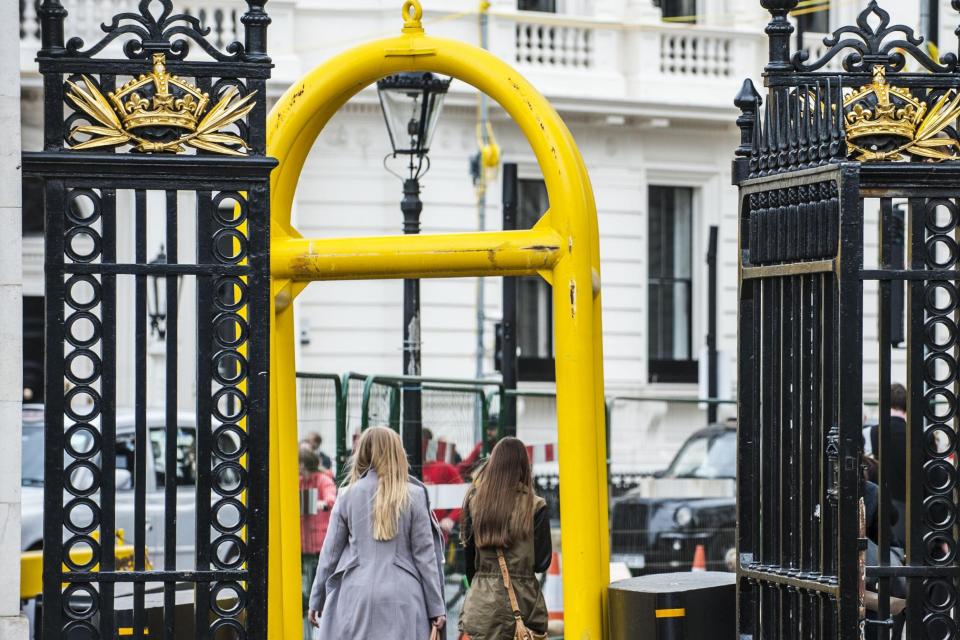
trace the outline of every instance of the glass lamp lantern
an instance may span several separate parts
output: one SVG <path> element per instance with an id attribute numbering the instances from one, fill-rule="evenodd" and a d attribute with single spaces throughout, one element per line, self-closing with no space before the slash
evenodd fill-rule
<path id="1" fill-rule="evenodd" d="M 409 72 L 389 76 L 378 81 L 377 88 L 394 155 L 409 155 L 422 159 L 428 152 L 451 80 L 437 76 L 429 72 Z"/>
<path id="2" fill-rule="evenodd" d="M 167 306 L 167 277 L 158 275 L 149 275 L 148 300 L 148 313 L 150 324 L 150 331 L 158 340 L 162 341 L 166 339 L 166 324 L 168 311 Z M 162 245 L 157 255 L 150 261 L 150 265 L 166 265 L 168 260 L 164 247 Z M 176 278 L 176 298 L 179 305 L 183 277 L 179 275 Z"/>

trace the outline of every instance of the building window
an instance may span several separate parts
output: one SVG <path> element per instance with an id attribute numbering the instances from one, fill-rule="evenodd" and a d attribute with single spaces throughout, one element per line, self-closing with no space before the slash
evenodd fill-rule
<path id="1" fill-rule="evenodd" d="M 552 289 L 542 278 L 527 276 L 517 279 L 517 313 L 518 379 L 528 381 L 553 381 L 555 377 L 552 316 Z M 531 229 L 550 206 L 544 180 L 518 180 L 517 229 Z"/>
<path id="2" fill-rule="evenodd" d="M 649 378 L 651 382 L 697 382 L 697 363 L 693 356 L 692 323 L 693 190 L 689 188 L 653 186 L 649 188 L 648 291 Z"/>
<path id="3" fill-rule="evenodd" d="M 552 13 L 556 13 L 556 0 L 518 0 L 517 9 L 523 11 L 535 11 Z"/>
<path id="4" fill-rule="evenodd" d="M 797 15 L 797 30 L 798 34 L 808 33 L 825 34 L 830 32 L 830 14 L 828 5 L 821 6 L 809 7 L 806 12 Z"/>
<path id="5" fill-rule="evenodd" d="M 662 18 L 671 22 L 692 23 L 697 22 L 697 0 L 655 0 L 655 4 L 661 8 Z"/>

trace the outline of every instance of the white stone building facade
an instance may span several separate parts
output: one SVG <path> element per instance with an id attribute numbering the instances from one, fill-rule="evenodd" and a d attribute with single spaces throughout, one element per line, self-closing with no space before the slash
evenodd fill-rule
<path id="1" fill-rule="evenodd" d="M 0 583 L 0 640 L 26 640 L 28 627 L 26 618 L 20 615 L 19 583 L 20 569 L 20 432 L 18 427 L 21 419 L 22 377 L 21 338 L 22 328 L 21 209 L 20 148 L 20 71 L 15 4 L 5 3 L 0 6 L 0 129 L 4 132 L 0 139 L 0 225 L 4 230 L 0 238 L 0 312 L 0 423 L 9 426 L 0 431 L 0 449 L 5 452 L 3 463 L 0 467 L 0 573 L 4 578 Z"/>
<path id="2" fill-rule="evenodd" d="M 746 76 L 759 86 L 768 43 L 762 29 L 770 17 L 754 0 L 493 0 L 489 10 L 489 49 L 521 71 L 560 111 L 582 150 L 597 199 L 601 237 L 605 373 L 609 395 L 696 398 L 699 392 L 695 367 L 707 332 L 706 244 L 710 225 L 719 226 L 718 344 L 727 375 L 722 393 L 730 398 L 735 384 L 737 224 L 736 191 L 730 184 L 730 160 L 739 139 L 733 98 Z M 349 102 L 322 133 L 303 172 L 294 211 L 297 227 L 307 236 L 381 235 L 401 232 L 401 183 L 382 167 L 389 143 L 375 89 L 370 87 Z M 314 283 L 299 298 L 299 371 L 400 374 L 401 370 L 402 284 L 397 281 Z M 296 78 L 344 48 L 400 29 L 400 3 L 392 0 L 270 0 L 266 7 L 273 18 L 269 47 L 277 67 L 269 90 L 277 98 Z M 431 151 L 432 168 L 423 180 L 423 233 L 478 230 L 477 198 L 467 166 L 476 149 L 476 94 L 469 86 L 453 82 Z M 431 376 L 474 377 L 476 364 L 476 279 L 424 280 L 422 287 L 423 374 Z M 633 469 L 661 468 L 685 437 L 705 423 L 702 407 L 661 402 L 622 404 L 614 415 L 612 448 L 615 465 Z M 20 86 L 4 80 L 0 101 L 13 101 L 19 88 L 24 149 L 38 149 L 42 136 L 39 79 L 32 57 L 38 45 L 35 6 L 25 1 L 20 22 Z M 429 33 L 478 43 L 478 3 L 473 0 L 425 0 L 425 27 Z M 66 32 L 94 41 L 100 24 L 115 12 L 135 6 L 134 0 L 62 0 L 69 12 Z M 239 31 L 243 0 L 174 0 L 175 7 L 205 18 L 219 41 L 231 41 Z M 494 105 L 490 119 L 505 162 L 518 163 L 520 179 L 534 183 L 540 176 L 532 152 L 505 114 Z M 28 207 L 23 242 L 23 294 L 28 310 L 42 299 L 42 241 L 35 212 Z M 483 374 L 493 378 L 494 324 L 500 317 L 500 279 L 485 282 Z M 822 29 L 852 22 L 866 2 L 836 2 L 809 24 Z M 486 229 L 500 228 L 502 185 L 497 177 L 488 184 L 485 213 Z M 956 13 L 942 0 L 940 38 L 945 50 L 955 48 Z M 884 3 L 896 21 L 919 25 L 918 4 L 895 0 Z M 550 442 L 550 419 L 539 419 L 523 437 Z M 181 410 L 193 406 L 192 380 L 182 375 Z M 182 330 L 181 349 L 188 355 L 194 347 L 190 334 Z M 133 319 L 120 317 L 121 343 Z M 0 189 L 0 208 L 17 195 Z M 118 399 L 133 398 L 133 389 L 119 388 Z M 818 39 L 811 34 L 803 40 L 815 52 Z M 190 283 L 185 283 L 181 300 L 191 301 Z M 192 327 L 188 303 L 180 321 Z M 527 388 L 549 388 L 549 383 L 529 382 Z M 8 127 L 0 145 L 12 145 Z M 14 270 L 7 270 L 0 281 L 5 286 Z"/>

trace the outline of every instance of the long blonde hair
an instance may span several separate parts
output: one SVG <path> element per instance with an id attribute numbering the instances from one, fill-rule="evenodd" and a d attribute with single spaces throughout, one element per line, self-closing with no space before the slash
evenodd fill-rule
<path id="1" fill-rule="evenodd" d="M 410 500 L 408 484 L 408 463 L 401 439 L 397 433 L 386 427 L 372 427 L 362 432 L 349 463 L 349 475 L 344 487 L 353 486 L 370 468 L 376 472 L 378 479 L 373 512 L 373 539 L 380 541 L 392 540 L 396 535 L 400 516 L 408 507 Z"/>

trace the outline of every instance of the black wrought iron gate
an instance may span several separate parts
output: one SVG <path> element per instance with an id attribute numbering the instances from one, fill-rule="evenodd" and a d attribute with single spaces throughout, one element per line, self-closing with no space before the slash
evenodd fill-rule
<path id="1" fill-rule="evenodd" d="M 269 175 L 275 161 L 265 157 L 266 84 L 272 66 L 266 52 L 266 0 L 248 0 L 242 19 L 246 40 L 219 50 L 204 38 L 208 32 L 197 18 L 175 13 L 171 0 L 140 0 L 137 12 L 104 17 L 104 39 L 93 44 L 63 37 L 71 22 L 59 0 L 44 0 L 39 9 L 43 43 L 38 58 L 44 86 L 44 151 L 24 154 L 24 174 L 43 180 L 46 233 L 46 408 L 43 629 L 44 638 L 266 638 L 269 285 Z"/>
<path id="2" fill-rule="evenodd" d="M 765 100 L 748 80 L 737 99 L 742 140 L 734 165 L 734 179 L 740 190 L 739 416 L 739 637 L 809 639 L 899 638 L 903 624 L 910 639 L 960 637 L 957 496 L 958 396 L 960 389 L 960 141 L 955 126 L 960 110 L 960 65 L 954 52 L 933 60 L 909 27 L 889 25 L 889 16 L 872 0 L 852 27 L 843 27 L 826 39 L 824 56 L 811 62 L 803 51 L 791 55 L 789 13 L 797 1 L 763 2 L 772 13 Z M 905 430 L 892 428 L 891 383 L 907 384 Z M 904 540 L 898 540 L 890 521 L 898 495 L 904 496 Z M 907 286 L 905 349 L 897 347 L 904 310 L 896 289 Z M 906 268 L 899 253 L 901 211 L 906 211 Z M 879 425 L 864 429 L 864 405 L 875 405 Z"/>

